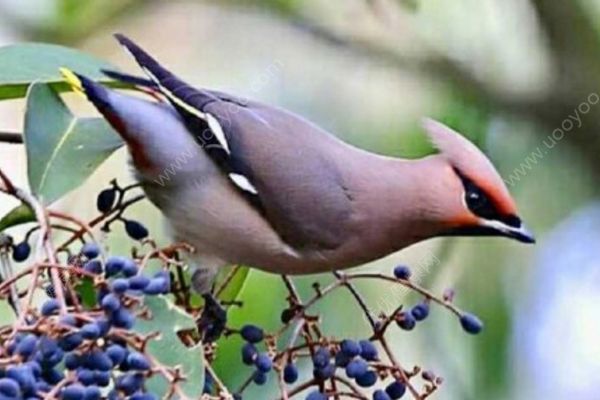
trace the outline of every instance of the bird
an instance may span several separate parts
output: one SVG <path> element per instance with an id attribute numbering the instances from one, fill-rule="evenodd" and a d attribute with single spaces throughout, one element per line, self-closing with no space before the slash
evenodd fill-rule
<path id="1" fill-rule="evenodd" d="M 201 293 L 208 293 L 218 271 L 225 266 L 240 264 L 278 274 L 297 275 L 342 270 L 365 264 L 427 239 L 443 236 L 500 236 L 532 244 L 536 240 L 518 215 L 516 205 L 500 175 L 485 154 L 466 138 L 446 125 L 431 119 L 424 119 L 423 128 L 438 153 L 418 159 L 403 159 L 376 154 L 351 145 L 297 114 L 271 105 L 214 90 L 193 87 L 177 77 L 128 37 L 116 33 L 115 38 L 133 57 L 145 74 L 145 78 L 114 71 L 103 71 L 110 77 L 141 88 L 154 95 L 151 100 L 118 92 L 73 71 L 62 70 L 66 80 L 90 101 L 123 139 L 130 152 L 134 174 L 148 198 L 165 216 L 176 240 L 188 243 L 195 249 L 192 261 L 194 288 Z"/>

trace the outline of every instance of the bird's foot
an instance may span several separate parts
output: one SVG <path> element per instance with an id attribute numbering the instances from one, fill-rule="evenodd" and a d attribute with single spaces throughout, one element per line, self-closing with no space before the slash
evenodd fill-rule
<path id="1" fill-rule="evenodd" d="M 197 324 L 203 343 L 209 343 L 214 342 L 219 339 L 225 330 L 227 319 L 227 313 L 226 311 L 212 293 L 202 294 L 205 302 L 204 308 L 202 314 L 197 322 Z"/>

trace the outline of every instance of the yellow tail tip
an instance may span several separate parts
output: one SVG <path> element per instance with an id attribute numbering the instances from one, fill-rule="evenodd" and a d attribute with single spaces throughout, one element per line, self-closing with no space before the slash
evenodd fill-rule
<path id="1" fill-rule="evenodd" d="M 85 98 L 85 91 L 81 81 L 74 72 L 67 68 L 61 67 L 59 70 L 65 80 L 71 87 L 74 92 L 84 96 Z"/>

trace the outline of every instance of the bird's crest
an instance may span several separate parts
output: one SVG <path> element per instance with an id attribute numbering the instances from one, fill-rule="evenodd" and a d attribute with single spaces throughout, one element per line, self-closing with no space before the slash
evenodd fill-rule
<path id="1" fill-rule="evenodd" d="M 469 179 L 478 185 L 494 202 L 499 209 L 507 214 L 514 214 L 516 207 L 514 202 L 507 189 L 503 180 L 486 155 L 471 142 L 462 135 L 445 125 L 437 121 L 430 119 L 424 119 L 423 126 L 431 142 L 440 152 L 450 165 L 454 168 L 463 176 Z"/>

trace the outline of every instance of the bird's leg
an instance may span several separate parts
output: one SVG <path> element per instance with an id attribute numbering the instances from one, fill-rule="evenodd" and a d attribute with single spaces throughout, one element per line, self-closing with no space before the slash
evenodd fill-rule
<path id="1" fill-rule="evenodd" d="M 226 327 L 227 317 L 227 313 L 214 294 L 214 283 L 216 272 L 214 269 L 205 269 L 199 268 L 192 274 L 192 285 L 196 291 L 200 293 L 204 300 L 204 307 L 201 316 L 197 322 L 197 326 L 202 337 L 203 342 L 208 343 L 218 340 L 223 333 Z"/>

